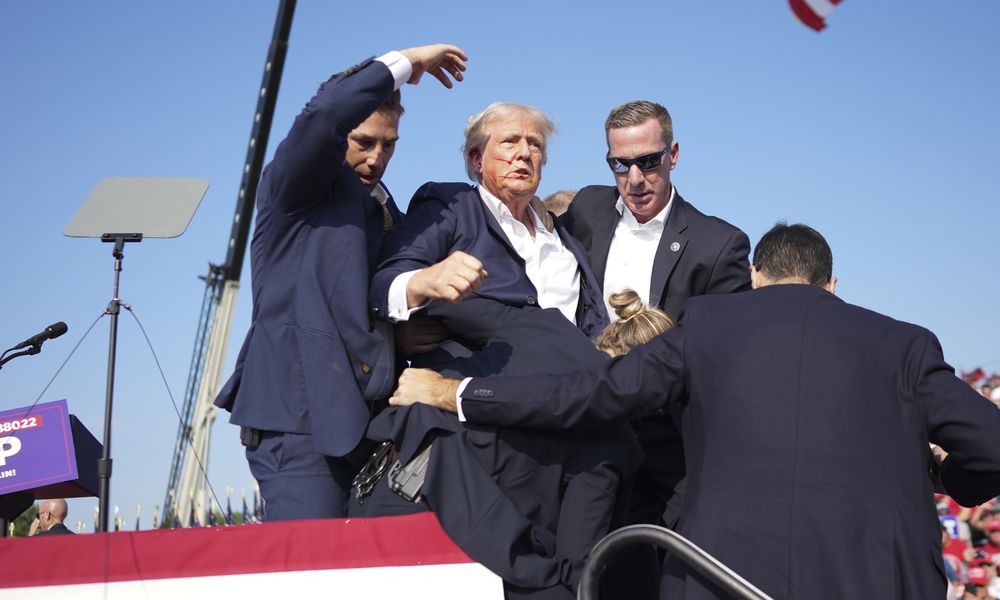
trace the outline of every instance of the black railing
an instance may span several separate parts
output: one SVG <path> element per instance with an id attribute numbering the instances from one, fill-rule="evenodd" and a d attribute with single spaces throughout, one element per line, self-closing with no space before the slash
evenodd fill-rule
<path id="1" fill-rule="evenodd" d="M 609 559 L 614 557 L 623 547 L 636 544 L 651 544 L 663 548 L 680 560 L 689 568 L 703 576 L 717 586 L 719 590 L 731 597 L 741 600 L 773 600 L 764 593 L 689 540 L 666 528 L 650 525 L 631 525 L 612 532 L 600 540 L 595 546 L 585 566 L 578 589 L 577 600 L 597 600 L 599 593 L 599 581 Z"/>

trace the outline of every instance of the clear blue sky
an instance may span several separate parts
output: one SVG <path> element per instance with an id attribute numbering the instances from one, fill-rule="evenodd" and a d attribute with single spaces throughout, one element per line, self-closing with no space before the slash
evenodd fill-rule
<path id="1" fill-rule="evenodd" d="M 402 138 L 385 180 L 402 205 L 424 180 L 464 180 L 459 148 L 464 117 L 499 99 L 526 102 L 546 110 L 559 124 L 539 193 L 613 181 L 604 163 L 603 120 L 611 106 L 637 98 L 655 99 L 671 109 L 682 154 L 673 178 L 680 192 L 703 211 L 727 219 L 756 239 L 778 219 L 811 224 L 823 232 L 833 246 L 839 294 L 847 300 L 936 331 L 955 367 L 1000 370 L 997 258 L 1000 73 L 1000 4 L 992 0 L 894 2 L 846 0 L 834 12 L 820 35 L 795 22 L 786 0 L 616 3 L 554 2 L 527 4 L 448 2 L 343 3 L 299 0 L 271 140 L 271 151 L 321 81 L 372 54 L 432 42 L 455 42 L 470 54 L 467 81 L 449 92 L 432 80 L 405 88 Z M 99 179 L 110 176 L 185 176 L 210 178 L 212 186 L 184 236 L 171 240 L 149 240 L 127 247 L 121 294 L 143 322 L 157 350 L 178 404 L 182 400 L 207 264 L 223 261 L 258 88 L 277 1 L 43 2 L 5 4 L 0 42 L 0 156 L 3 241 L 0 347 L 13 345 L 59 319 L 69 323 L 70 333 L 46 345 L 41 355 L 16 360 L 0 371 L 0 410 L 30 404 L 112 295 L 112 260 L 108 244 L 62 237 L 64 227 Z M 122 316 L 114 424 L 112 501 L 132 523 L 136 503 L 142 503 L 144 527 L 162 499 L 177 429 L 176 417 L 135 321 Z M 42 400 L 64 399 L 98 438 L 102 429 L 108 322 L 104 318 Z M 235 429 L 221 413 L 215 428 L 209 474 L 215 487 L 252 488 Z M 247 268 L 227 365 L 227 376 L 250 319 L 249 272 Z M 92 521 L 96 498 L 73 502 L 70 520 Z"/>

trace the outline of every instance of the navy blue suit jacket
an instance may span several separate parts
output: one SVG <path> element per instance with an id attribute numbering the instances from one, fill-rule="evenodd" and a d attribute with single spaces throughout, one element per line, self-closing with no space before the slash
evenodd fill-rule
<path id="1" fill-rule="evenodd" d="M 945 488 L 960 504 L 972 506 L 1000 494 L 1000 411 L 956 376 L 944 361 L 938 341 L 931 332 L 843 302 L 820 287 L 788 284 L 732 295 L 701 296 L 688 301 L 679 326 L 602 368 L 559 378 L 473 378 L 463 394 L 463 412 L 471 423 L 561 427 L 633 417 L 673 402 L 685 402 L 683 426 L 689 481 L 678 530 L 774 598 L 896 598 L 937 600 L 946 594 L 938 524 L 929 476 L 928 440 L 950 452 L 940 471 Z M 667 565 L 663 597 L 691 599 L 716 597 L 696 575 L 684 575 L 677 564 Z"/>
<path id="2" fill-rule="evenodd" d="M 418 189 L 408 206 L 406 224 L 387 233 L 380 255 L 378 271 L 373 279 L 370 297 L 373 312 L 378 315 L 386 315 L 388 293 L 392 280 L 399 274 L 433 265 L 460 249 L 478 259 L 487 267 L 488 276 L 477 296 L 515 307 L 537 306 L 537 291 L 527 276 L 523 259 L 519 256 L 493 215 L 486 209 L 476 188 L 466 183 L 439 183 L 429 182 Z M 596 338 L 607 324 L 607 316 L 596 280 L 578 241 L 572 238 L 557 221 L 555 227 L 563 243 L 578 260 L 580 271 L 580 299 L 576 314 L 578 328 L 590 338 Z"/>
<path id="3" fill-rule="evenodd" d="M 750 290 L 749 259 L 750 241 L 744 232 L 721 219 L 703 214 L 677 193 L 657 248 L 651 273 L 649 305 L 660 307 L 676 320 L 684 301 L 693 296 L 744 291 Z M 569 233 L 581 242 L 599 285 L 603 289 L 609 250 L 620 216 L 615 207 L 619 193 L 614 186 L 592 185 L 580 190 L 561 219 Z"/>
<path id="4" fill-rule="evenodd" d="M 345 160 L 347 136 L 393 93 L 394 81 L 386 65 L 370 60 L 326 82 L 301 113 L 263 173 L 257 197 L 257 215 L 251 250 L 253 302 L 252 324 L 240 352 L 234 372 L 216 399 L 216 405 L 232 411 L 230 422 L 263 430 L 312 434 L 317 452 L 333 456 L 344 456 L 359 443 L 371 415 L 363 395 L 384 345 L 382 337 L 373 330 L 366 300 L 371 274 L 383 232 L 384 218 L 380 207 Z M 398 220 L 401 215 L 390 198 L 388 206 Z"/>

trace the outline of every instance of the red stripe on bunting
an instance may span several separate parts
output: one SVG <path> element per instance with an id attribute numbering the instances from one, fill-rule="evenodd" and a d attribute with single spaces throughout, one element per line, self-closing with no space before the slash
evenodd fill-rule
<path id="1" fill-rule="evenodd" d="M 432 512 L 408 516 L 367 519 L 339 519 L 278 522 L 254 525 L 72 535 L 0 539 L 0 562 L 3 566 L 0 588 L 58 585 L 308 570 L 469 563 L 474 562 L 447 537 Z"/>
<path id="2" fill-rule="evenodd" d="M 803 0 L 789 0 L 789 4 L 791 9 L 800 22 L 818 32 L 823 30 L 826 26 L 824 19 L 814 12 L 812 8 Z"/>

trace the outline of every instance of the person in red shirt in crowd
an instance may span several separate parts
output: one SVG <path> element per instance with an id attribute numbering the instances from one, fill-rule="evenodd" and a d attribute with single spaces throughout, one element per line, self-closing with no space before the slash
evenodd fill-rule
<path id="1" fill-rule="evenodd" d="M 982 505 L 977 509 L 968 522 L 970 529 L 972 543 L 977 546 L 983 545 L 989 541 L 989 524 L 995 520 L 1000 519 L 1000 502 L 994 501 L 990 503 Z"/>
<path id="2" fill-rule="evenodd" d="M 968 571 L 963 600 L 996 600 L 995 597 L 989 594 L 988 587 L 992 578 L 990 571 L 981 567 L 973 567 Z"/>
<path id="3" fill-rule="evenodd" d="M 952 539 L 946 526 L 942 522 L 941 527 L 941 537 L 942 557 L 945 569 L 946 577 L 950 583 L 958 583 L 962 581 L 964 576 L 964 564 L 960 558 L 952 554 L 945 553 L 943 550 L 948 546 Z"/>
<path id="4" fill-rule="evenodd" d="M 970 508 L 961 506 L 951 497 L 944 494 L 934 494 L 935 501 L 938 505 L 940 515 L 940 506 L 943 502 L 948 504 L 947 513 L 953 515 L 960 521 L 968 521 L 972 519 L 980 512 L 982 507 L 976 507 Z"/>
<path id="5" fill-rule="evenodd" d="M 984 552 L 990 559 L 994 566 L 1000 565 L 1000 519 L 995 519 L 990 521 L 987 528 L 988 534 L 988 540 L 984 545 L 980 547 L 980 551 Z"/>
<path id="6" fill-rule="evenodd" d="M 954 501 L 944 495 L 936 495 L 938 515 L 944 532 L 942 536 L 942 551 L 945 560 L 950 562 L 957 572 L 961 572 L 966 564 L 974 558 L 974 552 L 969 543 L 962 539 L 960 527 L 961 519 L 949 507 Z M 969 511 L 959 506 L 958 509 Z"/>

